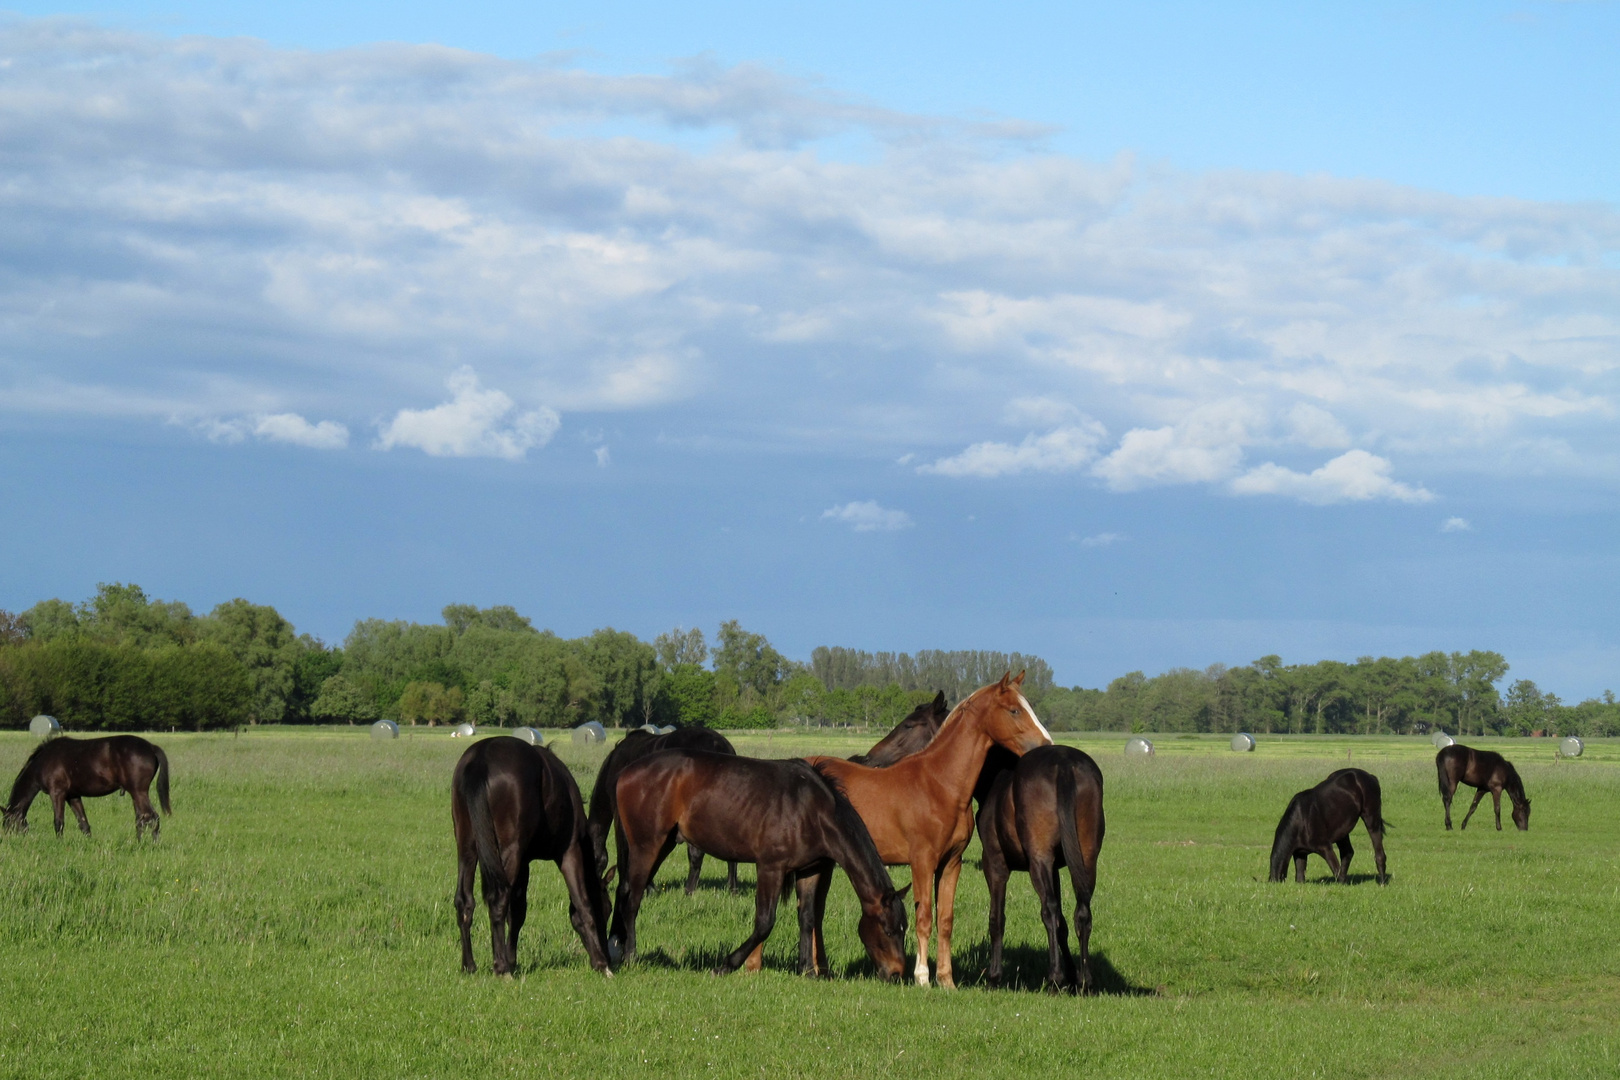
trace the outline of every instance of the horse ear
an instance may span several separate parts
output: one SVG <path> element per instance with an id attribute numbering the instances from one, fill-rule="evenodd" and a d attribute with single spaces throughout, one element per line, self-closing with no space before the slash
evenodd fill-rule
<path id="1" fill-rule="evenodd" d="M 615 863 L 603 874 L 602 881 L 603 888 L 606 888 L 610 886 L 616 874 L 617 868 Z"/>
<path id="2" fill-rule="evenodd" d="M 895 900 L 903 900 L 911 890 L 911 883 L 897 890 L 893 890 L 893 896 Z"/>
<path id="3" fill-rule="evenodd" d="M 936 693 L 936 697 L 933 702 L 933 709 L 936 711 L 948 711 L 948 705 L 946 697 L 942 689 Z"/>
<path id="4" fill-rule="evenodd" d="M 1004 691 L 1009 687 L 1011 673 L 1009 668 L 1004 674 L 999 683 L 1000 689 Z"/>
<path id="5" fill-rule="evenodd" d="M 1021 687 L 1026 674 L 1025 670 L 1021 670 L 1017 676 L 1012 680 L 1012 684 L 1015 686 Z"/>

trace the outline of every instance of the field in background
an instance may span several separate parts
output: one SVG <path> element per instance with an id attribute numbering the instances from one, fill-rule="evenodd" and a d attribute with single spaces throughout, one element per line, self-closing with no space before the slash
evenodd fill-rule
<path id="1" fill-rule="evenodd" d="M 465 744 L 424 728 L 382 744 L 351 728 L 157 736 L 173 762 L 175 811 L 157 844 L 136 844 L 127 798 L 88 801 L 95 836 L 51 835 L 48 801 L 35 802 L 30 835 L 0 839 L 0 1076 L 167 1075 L 729 1075 L 900 1076 L 1053 1074 L 1134 1076 L 1612 1076 L 1620 1072 L 1620 945 L 1620 742 L 1592 741 L 1582 760 L 1555 762 L 1552 740 L 1478 740 L 1516 760 L 1535 805 L 1531 833 L 1493 831 L 1487 799 L 1467 832 L 1443 832 L 1430 745 L 1422 739 L 1267 737 L 1252 755 L 1228 752 L 1225 737 L 1155 736 L 1156 758 L 1126 761 L 1121 734 L 1059 736 L 1093 754 L 1105 772 L 1107 817 L 1093 940 L 1102 995 L 1078 1000 L 1034 991 L 1045 964 L 1045 938 L 1026 878 L 1009 887 L 1008 958 L 1024 989 L 993 991 L 974 985 L 985 962 L 985 885 L 971 848 L 957 907 L 957 993 L 876 983 L 855 937 L 853 895 L 840 879 L 828 916 L 830 959 L 847 977 L 824 984 L 798 978 L 792 903 L 783 908 L 760 975 L 710 978 L 705 969 L 746 935 L 753 898 L 724 893 L 721 867 L 709 862 L 700 896 L 680 893 L 685 860 L 676 854 L 642 911 L 642 961 L 608 981 L 586 969 L 555 869 L 538 863 L 516 981 L 489 977 L 487 929 L 475 932 L 481 974 L 463 978 L 457 964 L 447 777 Z M 1373 885 L 1370 847 L 1358 829 L 1352 887 L 1331 886 L 1318 859 L 1306 887 L 1264 883 L 1270 835 L 1289 795 L 1348 762 L 1375 772 L 1383 783 L 1392 885 Z M 864 750 L 874 736 L 780 732 L 735 737 L 740 752 L 768 756 Z M 556 746 L 585 790 L 605 750 L 562 741 Z M 0 773 L 8 784 L 33 741 L 0 733 Z"/>

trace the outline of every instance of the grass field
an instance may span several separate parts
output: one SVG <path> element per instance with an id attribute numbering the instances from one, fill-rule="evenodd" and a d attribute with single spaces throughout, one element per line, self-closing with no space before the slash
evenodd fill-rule
<path id="1" fill-rule="evenodd" d="M 48 801 L 35 802 L 29 835 L 0 837 L 0 1076 L 613 1076 L 679 1074 L 926 1077 L 943 1075 L 1572 1077 L 1620 1075 L 1620 743 L 1592 742 L 1581 760 L 1555 762 L 1551 740 L 1481 740 L 1516 761 L 1535 805 L 1531 832 L 1494 831 L 1486 801 L 1467 832 L 1443 832 L 1430 745 L 1422 739 L 1264 738 L 1254 754 L 1231 754 L 1224 738 L 1157 737 L 1155 759 L 1126 761 L 1122 736 L 1059 736 L 1091 752 L 1105 772 L 1108 832 L 1101 859 L 1093 947 L 1102 994 L 1081 999 L 1038 993 L 1046 942 L 1026 877 L 1009 888 L 1008 964 L 1023 988 L 991 991 L 975 984 L 985 963 L 985 888 L 972 847 L 958 897 L 955 993 L 877 983 L 854 934 L 856 908 L 845 878 L 835 888 L 827 919 L 830 960 L 846 977 L 817 983 L 796 976 L 796 918 L 784 907 L 760 974 L 712 978 L 705 969 L 747 934 L 753 897 L 725 894 L 722 867 L 710 862 L 698 897 L 681 894 L 685 858 L 671 859 L 641 914 L 642 959 L 610 980 L 590 972 L 567 923 L 565 894 L 554 868 L 538 864 L 516 981 L 489 976 L 487 928 L 474 935 L 481 974 L 462 977 L 451 904 L 454 864 L 448 808 L 449 770 L 466 744 L 423 730 L 380 744 L 356 730 L 257 730 L 241 735 L 160 735 L 174 768 L 174 810 L 158 843 L 136 843 L 128 798 L 88 801 L 94 837 L 51 835 Z M 1289 796 L 1349 761 L 1381 777 L 1392 884 L 1372 884 L 1370 846 L 1358 828 L 1351 887 L 1333 885 L 1315 858 L 1308 886 L 1265 884 L 1270 836 Z M 740 752 L 768 756 L 864 750 L 873 736 L 779 734 L 737 737 Z M 7 784 L 33 743 L 25 734 L 0 733 L 0 772 Z M 604 750 L 558 745 L 585 790 Z"/>

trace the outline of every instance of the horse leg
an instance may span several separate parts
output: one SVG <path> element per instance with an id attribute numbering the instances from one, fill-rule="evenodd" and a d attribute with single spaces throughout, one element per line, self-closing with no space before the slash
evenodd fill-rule
<path id="1" fill-rule="evenodd" d="M 156 840 L 159 834 L 160 822 L 159 816 L 152 805 L 148 791 L 143 789 L 130 790 L 131 801 L 135 809 L 136 817 L 137 839 L 140 838 L 143 824 L 150 828 L 152 840 Z"/>
<path id="2" fill-rule="evenodd" d="M 961 871 L 961 852 L 957 852 L 947 861 L 940 874 L 937 892 L 938 896 L 936 908 L 939 937 L 937 955 L 937 982 L 945 989 L 955 989 L 952 967 L 951 943 L 954 920 L 954 898 Z"/>
<path id="3" fill-rule="evenodd" d="M 1326 844 L 1317 851 L 1327 862 L 1334 877 L 1341 883 L 1347 883 L 1343 868 L 1336 855 L 1331 844 Z"/>
<path id="4" fill-rule="evenodd" d="M 1308 855 L 1305 853 L 1296 853 L 1294 857 L 1296 876 L 1296 883 L 1303 884 L 1306 882 L 1306 870 Z"/>
<path id="5" fill-rule="evenodd" d="M 699 886 L 701 869 L 704 859 L 704 852 L 694 845 L 687 843 L 688 850 L 689 872 L 685 887 L 685 895 L 694 895 Z"/>
<path id="6" fill-rule="evenodd" d="M 92 833 L 81 798 L 73 797 L 67 801 L 73 811 L 81 832 L 88 836 Z M 140 819 L 137 815 L 137 839 L 140 839 Z"/>
<path id="7" fill-rule="evenodd" d="M 462 946 L 462 966 L 464 973 L 471 974 L 476 971 L 471 942 L 471 927 L 475 910 L 475 903 L 473 891 L 476 859 L 469 843 L 465 849 L 459 852 L 457 882 L 454 901 Z"/>
<path id="8" fill-rule="evenodd" d="M 1451 806 L 1454 793 L 1454 786 L 1449 788 L 1442 786 L 1442 796 L 1445 813 L 1445 827 L 1447 831 L 1451 831 L 1453 827 L 1451 816 Z"/>
<path id="9" fill-rule="evenodd" d="M 1369 828 L 1368 830 L 1374 853 L 1377 880 L 1380 885 L 1387 885 L 1387 875 L 1385 857 L 1382 842 L 1382 831 Z"/>
<path id="10" fill-rule="evenodd" d="M 1336 841 L 1341 865 L 1340 883 L 1347 883 L 1349 866 L 1354 853 L 1354 849 L 1348 836 Z"/>
<path id="11" fill-rule="evenodd" d="M 913 862 L 911 866 L 915 907 L 917 953 L 914 976 L 918 986 L 929 986 L 930 978 L 927 956 L 928 945 L 933 928 L 934 884 L 934 865 Z"/>
<path id="12" fill-rule="evenodd" d="M 1041 919 L 1048 935 L 1049 966 L 1046 981 L 1048 988 L 1058 990 L 1067 985 L 1067 977 L 1060 943 L 1066 947 L 1067 939 L 1067 927 L 1063 920 L 1052 858 L 1049 853 L 1031 852 L 1029 871 L 1030 879 L 1040 904 Z"/>
<path id="13" fill-rule="evenodd" d="M 825 902 L 832 880 L 833 867 L 829 865 L 814 872 L 800 873 L 796 885 L 799 908 L 800 934 L 800 975 L 827 977 L 830 973 L 825 951 L 821 922 L 825 908 Z"/>
<path id="14" fill-rule="evenodd" d="M 1003 975 L 1003 944 L 1005 921 L 1005 901 L 1009 870 L 999 851 L 992 855 L 987 846 L 982 853 L 982 862 L 990 898 L 989 912 L 990 960 L 986 978 L 989 986 L 1000 987 Z"/>
<path id="15" fill-rule="evenodd" d="M 591 886 L 602 887 L 589 879 L 596 874 L 594 854 L 581 845 L 571 845 L 557 863 L 570 897 L 572 920 L 586 950 L 589 961 L 593 969 L 600 972 L 609 972 L 609 959 L 605 949 L 602 926 L 598 920 L 597 911 L 591 902 Z"/>
<path id="16" fill-rule="evenodd" d="M 1478 790 L 1469 810 L 1458 828 L 1465 830 L 1469 820 L 1482 799 L 1486 793 L 1486 789 L 1483 788 Z"/>
<path id="17" fill-rule="evenodd" d="M 778 868 L 759 865 L 757 869 L 756 910 L 754 929 L 747 939 L 714 969 L 714 974 L 726 974 L 736 971 L 757 948 L 761 948 L 773 928 L 779 899 L 786 875 Z"/>
<path id="18" fill-rule="evenodd" d="M 492 959 L 492 970 L 497 975 L 509 975 L 512 968 L 506 949 L 506 930 L 510 898 L 510 886 L 506 883 L 492 880 L 490 875 L 482 874 L 483 893 L 490 920 Z"/>
<path id="19" fill-rule="evenodd" d="M 728 892 L 733 895 L 740 892 L 740 887 L 738 879 L 738 863 L 735 861 L 728 861 L 728 875 L 727 884 Z"/>
<path id="20" fill-rule="evenodd" d="M 1496 831 L 1502 831 L 1500 808 L 1500 803 L 1501 793 L 1499 789 L 1491 789 L 1491 793 L 1495 815 Z"/>
<path id="21" fill-rule="evenodd" d="M 51 796 L 53 811 L 53 820 L 55 832 L 58 837 L 62 836 L 64 825 L 64 814 L 66 801 L 64 793 L 52 792 Z"/>
<path id="22" fill-rule="evenodd" d="M 517 968 L 518 941 L 520 932 L 526 920 L 527 908 L 527 895 L 530 873 L 530 864 L 520 859 L 520 868 L 512 880 L 508 906 L 508 940 L 509 960 L 513 971 Z"/>
<path id="23" fill-rule="evenodd" d="M 636 951 L 636 921 L 645 892 L 665 858 L 672 852 L 677 840 L 677 830 L 672 830 L 649 856 L 645 848 L 620 847 L 620 877 L 613 917 L 613 938 L 622 942 L 622 962 L 627 963 L 634 959 Z"/>

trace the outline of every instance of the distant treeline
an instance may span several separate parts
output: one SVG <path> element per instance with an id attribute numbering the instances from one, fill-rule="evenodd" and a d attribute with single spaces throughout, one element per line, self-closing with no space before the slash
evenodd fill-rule
<path id="1" fill-rule="evenodd" d="M 257 723 L 367 723 L 380 717 L 427 725 L 471 720 L 482 726 L 568 727 L 594 720 L 612 728 L 671 723 L 727 728 L 814 725 L 887 727 L 942 689 L 952 703 L 1006 671 L 1026 670 L 1024 693 L 1053 730 L 1376 733 L 1399 732 L 1620 734 L 1620 707 L 1611 695 L 1569 707 L 1524 679 L 1497 693 L 1509 666 L 1499 654 L 1484 652 L 1287 666 L 1271 655 L 1242 668 L 1176 669 L 1150 679 L 1134 671 L 1101 690 L 1057 687 L 1050 666 L 1038 656 L 982 651 L 889 653 L 818 647 L 808 665 L 787 659 L 762 635 L 722 622 L 712 645 L 700 630 L 677 628 L 648 642 L 609 627 L 573 640 L 537 628 L 511 607 L 447 606 L 439 624 L 361 619 L 338 648 L 297 632 L 274 608 L 235 599 L 199 616 L 182 603 L 151 599 L 137 585 L 105 584 L 85 603 L 46 600 L 15 616 L 0 610 L 0 724 L 21 726 L 39 712 L 54 715 L 70 730 L 207 729 Z"/>

